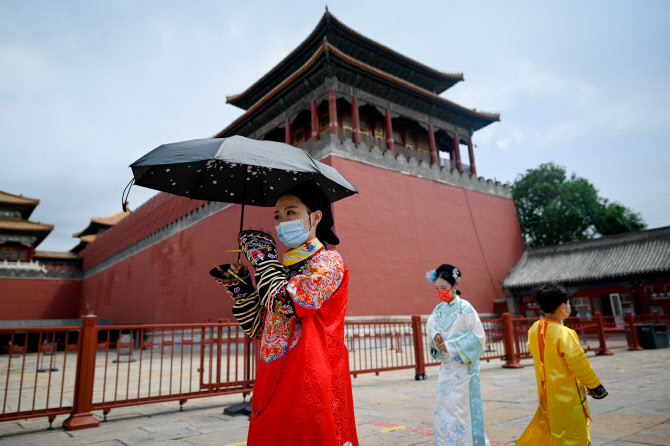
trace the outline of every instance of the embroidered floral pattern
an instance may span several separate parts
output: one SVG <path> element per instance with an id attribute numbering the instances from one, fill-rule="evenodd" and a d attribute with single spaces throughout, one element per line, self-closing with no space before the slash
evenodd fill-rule
<path id="1" fill-rule="evenodd" d="M 468 443 L 465 438 L 466 428 L 464 424 L 456 424 L 449 421 L 448 418 L 442 409 L 438 408 L 435 412 L 435 417 L 439 416 L 442 421 L 440 425 L 434 427 L 437 431 L 434 437 L 434 444 L 437 446 L 467 446 Z"/>
<path id="2" fill-rule="evenodd" d="M 302 330 L 302 325 L 299 319 L 293 318 L 288 318 L 284 315 L 273 312 L 267 312 L 261 340 L 260 355 L 262 361 L 268 363 L 282 357 L 295 346 L 300 339 Z"/>
<path id="3" fill-rule="evenodd" d="M 286 289 L 293 298 L 294 303 L 304 308 L 311 309 L 318 309 L 332 294 L 339 287 L 344 275 L 344 263 L 339 253 L 335 251 L 329 251 L 323 250 L 316 254 L 308 261 L 303 273 L 290 279 Z"/>
<path id="4" fill-rule="evenodd" d="M 278 258 L 276 244 L 271 235 L 260 231 L 251 230 L 241 231 L 238 237 L 240 246 L 245 256 L 254 267 L 255 267 L 261 262 L 268 259 L 275 260 Z"/>

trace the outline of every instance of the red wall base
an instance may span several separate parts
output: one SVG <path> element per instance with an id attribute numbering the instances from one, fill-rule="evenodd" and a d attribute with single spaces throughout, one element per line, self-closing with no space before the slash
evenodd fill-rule
<path id="1" fill-rule="evenodd" d="M 0 319 L 5 320 L 59 319 L 75 319 L 80 317 L 79 309 L 80 303 L 81 281 L 75 280 L 20 279 L 9 279 L 1 278 L 0 283 L 0 299 L 2 303 L 2 307 Z"/>

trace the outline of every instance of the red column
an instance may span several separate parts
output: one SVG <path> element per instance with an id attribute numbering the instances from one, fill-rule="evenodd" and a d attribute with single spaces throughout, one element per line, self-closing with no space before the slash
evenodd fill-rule
<path id="1" fill-rule="evenodd" d="M 637 336 L 636 329 L 634 322 L 634 318 L 632 313 L 628 312 L 625 317 L 626 324 L 627 324 L 630 335 L 628 350 L 644 350 L 639 344 Z"/>
<path id="2" fill-rule="evenodd" d="M 606 338 L 604 328 L 604 323 L 602 317 L 602 315 L 599 311 L 594 314 L 595 321 L 598 327 L 598 339 L 599 337 L 600 350 L 595 353 L 598 355 L 613 355 L 613 353 L 607 349 L 606 342 Z"/>
<path id="3" fill-rule="evenodd" d="M 313 142 L 319 140 L 319 122 L 316 101 L 312 99 L 311 104 L 311 123 L 312 133 L 311 138 Z"/>
<path id="4" fill-rule="evenodd" d="M 510 313 L 504 313 L 502 316 L 503 337 L 506 362 L 502 367 L 505 368 L 523 368 L 524 366 L 518 362 L 518 360 L 514 345 L 514 338 L 518 336 L 514 329 Z"/>
<path id="5" fill-rule="evenodd" d="M 360 123 L 358 99 L 355 95 L 352 98 L 351 114 L 352 118 L 352 138 L 354 143 L 361 143 Z"/>
<path id="6" fill-rule="evenodd" d="M 435 164 L 439 162 L 439 160 L 434 133 L 434 129 L 431 123 L 428 126 L 428 139 L 431 159 L 431 163 Z"/>
<path id="7" fill-rule="evenodd" d="M 29 262 L 33 260 L 35 248 L 35 242 L 31 243 L 28 253 L 26 261 Z"/>
<path id="8" fill-rule="evenodd" d="M 459 144 L 459 138 L 458 134 L 454 134 L 453 145 L 453 149 L 456 165 L 457 170 L 462 173 L 463 169 L 461 160 Z"/>
<path id="9" fill-rule="evenodd" d="M 334 89 L 329 89 L 328 92 L 329 114 L 329 123 L 330 131 L 337 137 L 339 137 L 338 127 L 337 108 L 336 97 L 336 93 Z"/>
<path id="10" fill-rule="evenodd" d="M 477 175 L 475 161 L 473 147 L 471 137 L 468 137 L 467 140 L 468 149 L 470 164 L 471 174 L 475 176 L 476 177 Z"/>
<path id="11" fill-rule="evenodd" d="M 394 143 L 392 126 L 391 113 L 389 109 L 386 109 L 385 116 L 386 143 L 388 150 L 394 151 Z"/>
<path id="12" fill-rule="evenodd" d="M 289 117 L 285 117 L 285 143 L 288 144 L 292 144 L 293 140 L 292 139 L 292 135 L 291 122 Z"/>
<path id="13" fill-rule="evenodd" d="M 415 380 L 425 380 L 425 365 L 423 343 L 425 336 L 422 329 L 421 316 L 419 315 L 412 315 L 412 328 L 415 357 Z"/>
<path id="14" fill-rule="evenodd" d="M 91 412 L 92 408 L 92 401 L 95 373 L 95 366 L 97 347 L 97 339 L 98 335 L 96 326 L 97 316 L 90 316 L 83 316 L 83 324 L 80 336 L 79 351 L 78 351 L 74 401 L 72 413 L 64 422 L 63 424 L 67 430 L 75 430 L 99 426 L 100 422 Z"/>

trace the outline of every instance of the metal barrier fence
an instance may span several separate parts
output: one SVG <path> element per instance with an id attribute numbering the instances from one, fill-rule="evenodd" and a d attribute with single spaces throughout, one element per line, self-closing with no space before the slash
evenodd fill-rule
<path id="1" fill-rule="evenodd" d="M 2 409 L 0 413 L 0 421 L 47 416 L 51 422 L 57 415 L 71 413 L 77 368 L 77 356 L 80 327 L 72 327 L 16 329 L 0 329 L 0 336 L 3 340 L 3 355 L 0 355 L 0 370 L 5 370 L 4 376 L 0 376 L 0 398 L 2 398 Z"/>
<path id="2" fill-rule="evenodd" d="M 105 416 L 112 408 L 168 401 L 179 401 L 180 405 L 192 398 L 237 393 L 248 394 L 253 391 L 256 361 L 256 342 L 245 336 L 238 324 L 214 323 L 171 325 L 152 325 L 96 326 L 97 316 L 85 316 L 82 326 L 0 329 L 0 343 L 3 347 L 0 357 L 0 422 L 46 416 L 51 423 L 57 415 L 70 414 L 63 426 L 70 430 L 99 426 L 99 421 L 91 412 L 100 409 Z M 425 367 L 440 365 L 430 354 L 431 341 L 426 331 L 426 318 L 418 315 L 403 321 L 371 322 L 349 322 L 344 324 L 351 375 L 414 368 L 416 379 L 425 378 Z M 635 328 L 637 323 L 670 323 L 670 316 L 656 314 L 637 316 L 633 315 L 606 317 L 597 313 L 591 318 L 567 318 L 564 324 L 578 332 L 584 350 L 611 355 L 609 348 L 640 349 Z M 537 319 L 514 317 L 507 313 L 500 318 L 481 320 L 487 338 L 481 360 L 501 359 L 504 367 L 523 367 L 518 360 L 531 357 L 527 347 L 528 330 Z"/>
<path id="3" fill-rule="evenodd" d="M 253 343 L 237 324 L 221 324 L 130 326 L 119 326 L 98 328 L 97 353 L 95 359 L 95 370 L 102 370 L 102 377 L 95 380 L 93 390 L 93 409 L 107 410 L 116 407 L 179 399 L 183 403 L 188 398 L 234 393 L 249 394 L 253 386 L 254 366 L 252 347 Z"/>
<path id="4" fill-rule="evenodd" d="M 355 378 L 358 374 L 394 370 L 415 368 L 416 364 L 415 352 L 414 333 L 412 322 L 355 322 L 345 324 L 346 341 L 349 353 L 349 364 L 351 373 Z"/>

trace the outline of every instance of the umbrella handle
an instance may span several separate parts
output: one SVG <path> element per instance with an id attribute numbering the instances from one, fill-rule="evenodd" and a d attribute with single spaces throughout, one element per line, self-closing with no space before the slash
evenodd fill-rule
<path id="1" fill-rule="evenodd" d="M 133 184 L 134 184 L 135 180 L 133 177 L 124 189 L 122 193 L 122 206 L 123 212 L 127 212 L 128 197 Z M 125 194 L 125 198 L 124 200 L 124 196 Z"/>
<path id="2" fill-rule="evenodd" d="M 240 234 L 243 230 L 243 226 L 244 216 L 245 205 L 244 202 L 246 198 L 246 186 L 248 171 L 248 169 L 245 165 L 244 169 L 245 175 L 244 173 L 244 178 L 242 186 L 242 198 L 241 211 L 240 230 Z M 241 253 L 242 252 L 238 253 L 238 264 L 240 261 L 241 257 Z"/>

